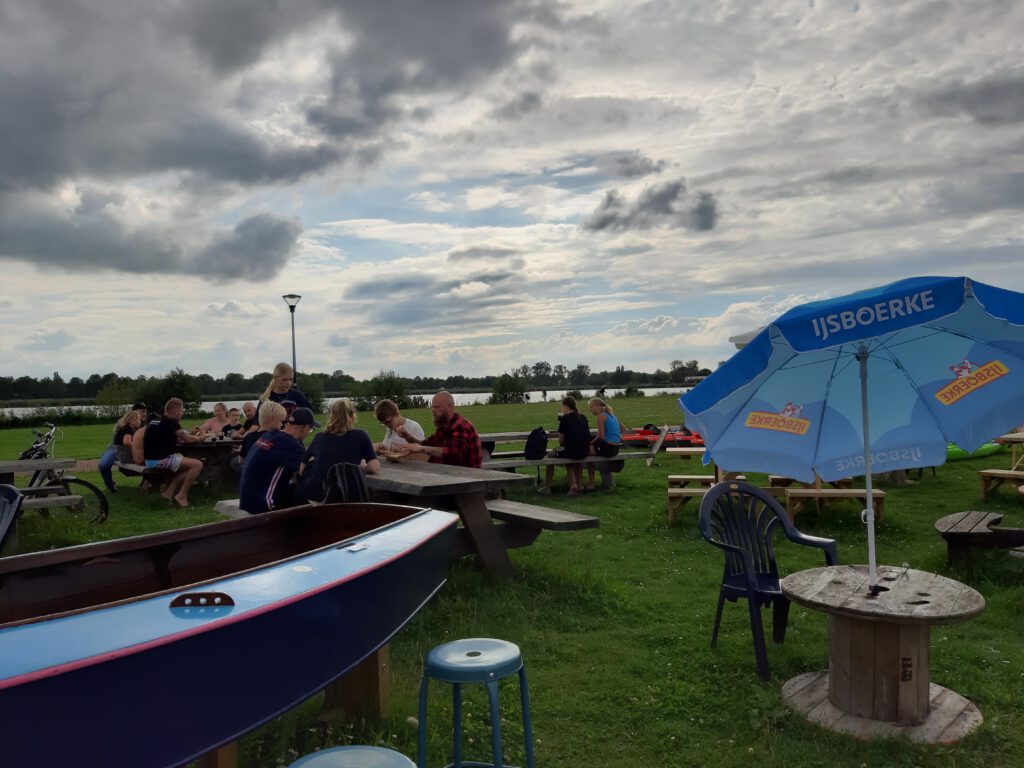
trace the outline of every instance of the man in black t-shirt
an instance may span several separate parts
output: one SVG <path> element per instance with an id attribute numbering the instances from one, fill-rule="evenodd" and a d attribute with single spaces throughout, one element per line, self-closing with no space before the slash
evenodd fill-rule
<path id="1" fill-rule="evenodd" d="M 203 465 L 200 459 L 185 457 L 177 450 L 178 442 L 188 443 L 202 441 L 201 437 L 190 435 L 181 427 L 180 420 L 184 413 L 184 402 L 178 398 L 172 398 L 165 404 L 163 416 L 159 419 L 150 423 L 145 430 L 143 450 L 145 467 L 168 470 L 174 472 L 173 478 L 166 485 L 161 495 L 177 507 L 184 508 L 189 507 L 188 492 L 201 472 Z"/>

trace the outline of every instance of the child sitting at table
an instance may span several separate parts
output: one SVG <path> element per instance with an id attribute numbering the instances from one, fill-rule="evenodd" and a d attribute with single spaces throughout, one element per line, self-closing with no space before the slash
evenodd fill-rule
<path id="1" fill-rule="evenodd" d="M 222 432 L 224 436 L 233 438 L 240 435 L 244 428 L 240 423 L 240 412 L 238 408 L 232 408 L 227 411 L 228 424 L 223 427 Z"/>

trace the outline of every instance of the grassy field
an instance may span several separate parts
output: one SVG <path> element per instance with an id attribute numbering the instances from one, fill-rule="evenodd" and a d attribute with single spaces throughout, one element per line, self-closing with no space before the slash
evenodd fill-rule
<path id="1" fill-rule="evenodd" d="M 511 553 L 518 573 L 513 583 L 494 583 L 466 560 L 453 564 L 448 584 L 391 645 L 393 683 L 389 713 L 383 720 L 351 723 L 321 720 L 317 698 L 242 740 L 243 766 L 280 766 L 320 746 L 345 743 L 382 743 L 414 757 L 416 700 L 422 657 L 433 646 L 457 637 L 490 636 L 511 640 L 522 647 L 530 678 L 538 766 L 751 766 L 790 768 L 797 766 L 1024 766 L 1024 719 L 1017 697 L 1024 681 L 1024 562 L 1001 552 L 977 552 L 973 575 L 947 569 L 944 544 L 932 527 L 937 518 L 966 508 L 1008 512 L 1011 524 L 1019 524 L 1022 503 L 1009 489 L 981 503 L 977 469 L 1008 466 L 1008 453 L 949 463 L 910 487 L 887 487 L 886 521 L 878 529 L 879 562 L 915 567 L 962 579 L 979 590 L 987 600 L 986 610 L 972 622 L 936 627 L 932 633 L 932 680 L 975 700 L 986 720 L 980 730 L 957 747 L 922 747 L 899 741 L 863 743 L 810 726 L 783 705 L 779 691 L 785 679 L 826 666 L 826 617 L 794 605 L 785 646 L 768 646 L 773 678 L 765 684 L 757 680 L 746 607 L 727 603 L 717 650 L 708 647 L 721 569 L 721 554 L 701 540 L 695 524 L 697 505 L 691 501 L 672 527 L 665 523 L 666 474 L 699 468 L 663 454 L 651 469 L 639 461 L 627 462 L 614 490 L 565 499 L 564 475 L 556 476 L 556 495 L 549 498 L 521 495 L 519 499 L 600 516 L 600 529 L 576 533 L 544 533 L 533 546 Z M 194 497 L 195 510 L 171 512 L 158 498 L 140 495 L 127 480 L 111 501 L 110 519 L 102 526 L 28 514 L 21 525 L 21 551 L 165 529 L 220 519 L 211 509 L 217 499 L 201 488 Z M 818 515 L 811 509 L 796 521 L 805 532 L 836 538 L 842 563 L 866 562 L 866 539 L 856 503 L 840 503 Z M 555 403 L 517 406 L 477 406 L 460 409 L 483 431 L 521 430 L 555 424 Z M 678 423 L 680 412 L 672 396 L 612 401 L 627 424 Z M 449 761 L 450 699 L 435 685 L 431 703 L 431 765 Z M 57 455 L 96 458 L 106 444 L 110 428 L 69 427 Z M 486 700 L 478 691 L 468 691 L 468 758 L 487 758 Z M 506 747 L 513 764 L 523 764 L 512 684 L 506 687 Z M 784 573 L 824 563 L 818 554 L 782 544 L 777 551 Z M 29 430 L 0 431 L 0 457 L 13 458 L 30 442 Z M 366 414 L 362 425 L 377 439 L 383 430 Z M 407 414 L 429 428 L 428 411 L 411 411 Z"/>

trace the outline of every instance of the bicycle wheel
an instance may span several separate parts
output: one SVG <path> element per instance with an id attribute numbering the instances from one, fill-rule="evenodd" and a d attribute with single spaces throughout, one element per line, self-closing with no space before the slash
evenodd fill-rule
<path id="1" fill-rule="evenodd" d="M 80 496 L 82 501 L 73 506 L 66 507 L 71 512 L 86 515 L 91 522 L 101 523 L 106 520 L 108 512 L 108 501 L 103 493 L 95 486 L 89 482 L 78 478 L 64 478 L 62 482 L 68 495 Z"/>

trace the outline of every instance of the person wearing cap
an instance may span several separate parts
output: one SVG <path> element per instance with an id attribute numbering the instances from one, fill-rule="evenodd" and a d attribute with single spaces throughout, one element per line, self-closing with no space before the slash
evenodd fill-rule
<path id="1" fill-rule="evenodd" d="M 116 484 L 113 479 L 112 472 L 113 465 L 118 459 L 118 446 L 131 446 L 133 435 L 141 424 L 145 423 L 148 408 L 144 402 L 136 402 L 133 407 L 120 418 L 114 428 L 112 439 L 101 456 L 98 463 L 98 470 L 108 491 L 116 494 Z"/>
<path id="2" fill-rule="evenodd" d="M 289 507 L 293 504 L 293 492 L 290 484 L 293 477 L 300 469 L 305 453 L 302 442 L 318 425 L 310 408 L 298 407 L 288 416 L 282 429 L 262 432 L 249 451 L 244 461 L 240 483 L 240 508 L 252 515 Z"/>
<path id="3" fill-rule="evenodd" d="M 332 403 L 325 431 L 315 436 L 305 455 L 298 485 L 296 489 L 295 500 L 301 503 L 324 500 L 324 482 L 332 465 L 339 463 L 347 463 L 363 466 L 365 472 L 372 474 L 379 471 L 380 465 L 371 438 L 365 430 L 353 428 L 358 418 L 350 399 L 340 398 Z"/>

